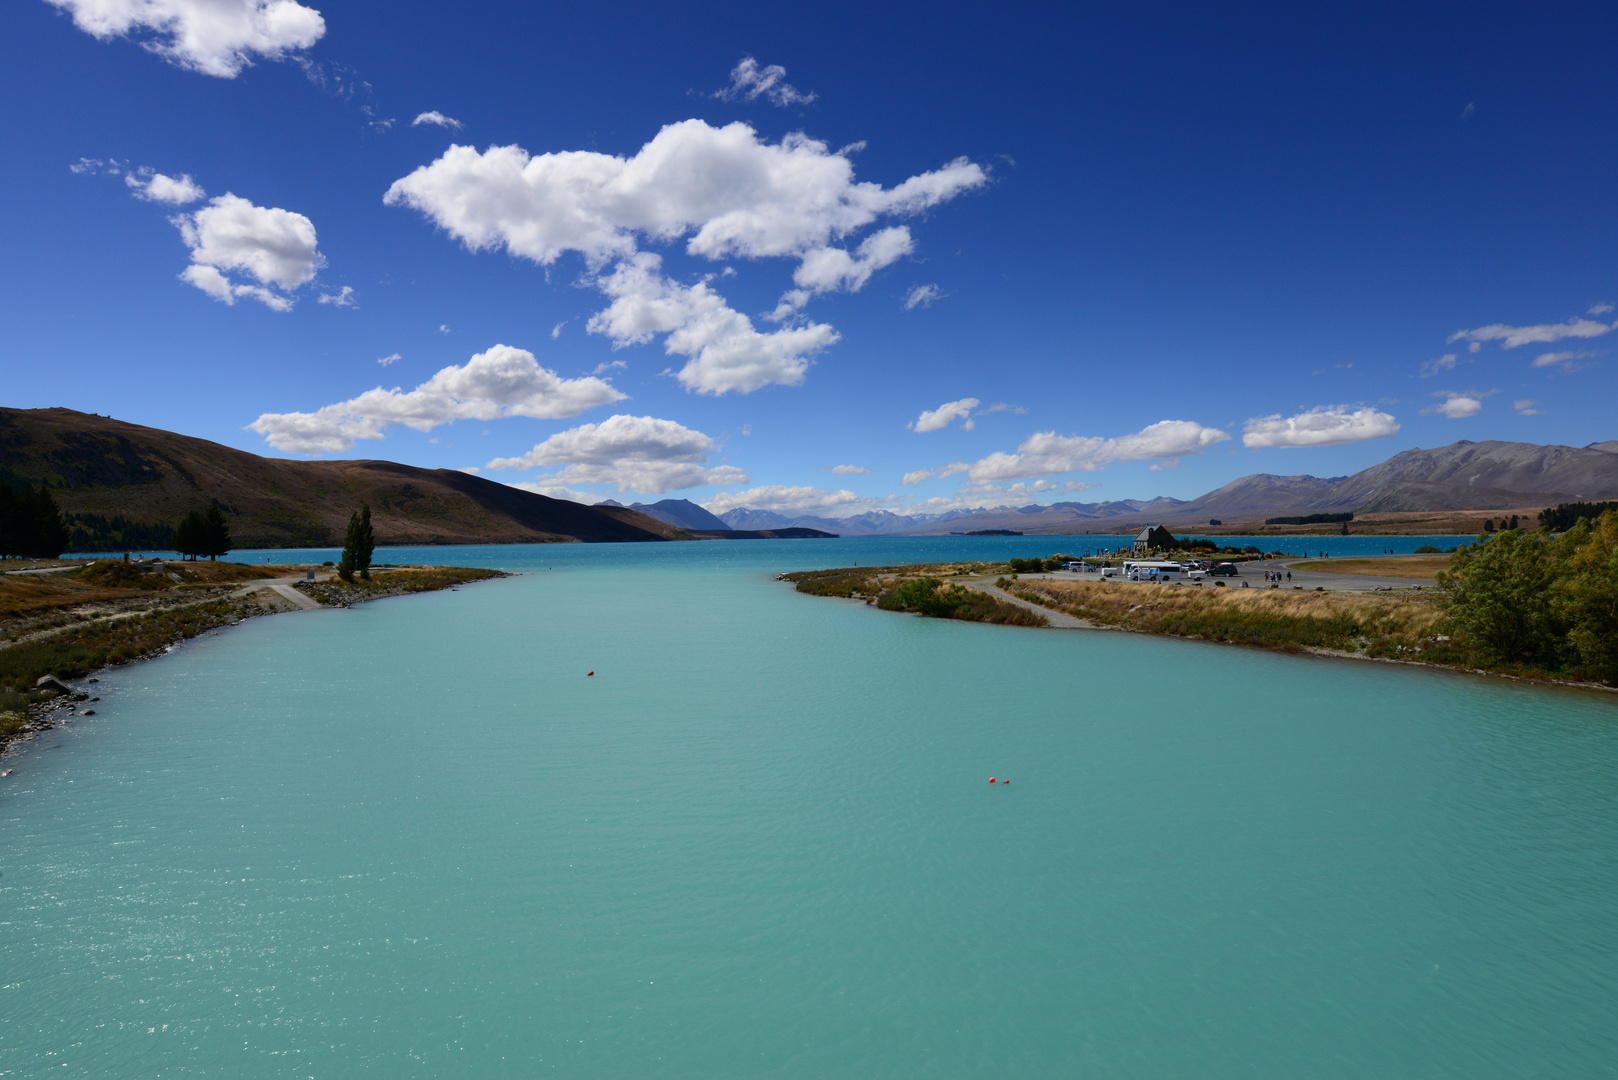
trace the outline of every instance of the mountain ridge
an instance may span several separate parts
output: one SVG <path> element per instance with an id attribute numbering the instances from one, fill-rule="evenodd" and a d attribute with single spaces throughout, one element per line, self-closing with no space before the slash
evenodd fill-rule
<path id="1" fill-rule="evenodd" d="M 62 408 L 26 410 L 0 407 L 0 480 L 47 481 L 64 512 L 171 524 L 215 498 L 224 507 L 237 547 L 303 547 L 340 545 L 349 515 L 363 502 L 370 502 L 378 544 L 418 544 L 659 541 L 691 538 L 689 533 L 628 508 L 591 507 L 547 497 L 454 470 L 431 470 L 378 460 L 304 461 L 267 458 L 201 439 Z"/>

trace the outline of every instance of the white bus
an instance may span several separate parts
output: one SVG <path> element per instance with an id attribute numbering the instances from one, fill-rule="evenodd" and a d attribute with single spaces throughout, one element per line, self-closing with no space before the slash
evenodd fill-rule
<path id="1" fill-rule="evenodd" d="M 1166 581 L 1183 579 L 1188 571 L 1181 562 L 1161 560 L 1126 560 L 1123 564 L 1123 576 L 1128 581 Z"/>

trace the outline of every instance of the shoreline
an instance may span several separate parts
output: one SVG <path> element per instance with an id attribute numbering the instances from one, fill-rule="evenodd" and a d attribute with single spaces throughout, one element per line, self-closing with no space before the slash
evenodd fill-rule
<path id="1" fill-rule="evenodd" d="M 69 635 L 87 627 L 180 615 L 184 616 L 149 648 L 138 653 L 107 660 L 77 674 L 60 678 L 55 671 L 43 672 L 33 686 L 55 696 L 25 705 L 25 722 L 11 730 L 0 730 L 0 779 L 9 775 L 11 759 L 25 752 L 38 736 L 59 728 L 79 716 L 96 715 L 97 710 L 81 708 L 101 701 L 92 688 L 103 673 L 166 656 L 195 638 L 238 625 L 251 619 L 292 612 L 349 608 L 355 604 L 457 588 L 463 585 L 515 575 L 505 571 L 441 566 L 374 567 L 379 573 L 368 582 L 336 583 L 333 574 L 317 580 L 258 579 L 230 594 L 146 610 L 120 613 L 91 622 L 37 632 L 0 644 L 0 657 L 10 648 L 26 644 L 48 643 L 52 637 Z M 416 580 L 379 581 L 387 571 L 419 575 Z"/>
<path id="2" fill-rule="evenodd" d="M 973 621 L 993 621 L 958 615 L 939 615 L 879 602 L 879 597 L 901 583 L 930 579 L 936 584 L 973 591 L 993 601 L 1044 617 L 1033 629 L 1114 631 L 1332 659 L 1382 662 L 1567 689 L 1618 693 L 1618 686 L 1523 670 L 1496 670 L 1469 663 L 1459 655 L 1450 661 L 1398 654 L 1456 651 L 1448 636 L 1439 633 L 1440 603 L 1424 585 L 1395 589 L 1368 583 L 1364 589 L 1341 589 L 1336 592 L 1269 589 L 1208 590 L 1130 582 L 1009 576 L 982 563 L 854 568 L 781 574 L 776 579 L 794 583 L 798 592 L 852 600 L 887 610 Z M 1386 632 L 1380 640 L 1358 639 L 1356 648 L 1291 639 L 1282 635 L 1321 637 L 1321 631 L 1310 625 L 1335 602 L 1371 613 L 1404 618 L 1403 632 Z M 1205 628 L 1197 633 L 1161 626 L 1164 607 L 1171 605 L 1204 617 L 1241 603 L 1269 607 L 1270 622 L 1260 630 Z M 1108 621 L 1090 617 L 1080 604 L 1059 602 L 1050 592 L 1067 593 L 1080 602 L 1097 597 L 1096 590 L 1142 590 L 1133 594 L 1118 592 L 1108 598 L 1126 597 L 1127 611 L 1097 609 Z M 1432 633 L 1413 638 L 1408 631 L 1419 621 Z M 1016 589 L 1016 584 L 1048 586 L 1046 590 Z M 1195 624 L 1195 617 L 1177 620 L 1183 625 Z"/>

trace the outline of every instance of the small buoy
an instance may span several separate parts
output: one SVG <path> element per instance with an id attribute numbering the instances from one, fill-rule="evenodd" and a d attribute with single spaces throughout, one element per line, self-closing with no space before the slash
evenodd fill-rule
<path id="1" fill-rule="evenodd" d="M 991 784 L 996 782 L 995 777 L 991 777 L 990 776 L 989 781 Z"/>
<path id="2" fill-rule="evenodd" d="M 594 673 L 592 669 L 592 671 L 587 672 L 587 676 L 593 676 Z"/>

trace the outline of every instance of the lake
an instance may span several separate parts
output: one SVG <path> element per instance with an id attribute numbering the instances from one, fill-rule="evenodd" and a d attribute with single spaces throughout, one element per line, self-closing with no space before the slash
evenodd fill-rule
<path id="1" fill-rule="evenodd" d="M 1618 1058 L 1618 699 L 1384 664 L 1303 657 L 1111 632 L 1034 630 L 926 620 L 795 593 L 773 575 L 810 567 L 1050 554 L 1099 537 L 958 538 L 379 550 L 384 560 L 499 566 L 522 577 L 351 608 L 257 619 L 101 677 L 99 711 L 41 739 L 0 785 L 0 1075 L 307 1077 L 1538 1077 L 1613 1076 Z M 1368 553 L 1425 539 L 1323 537 L 1310 550 Z"/>

